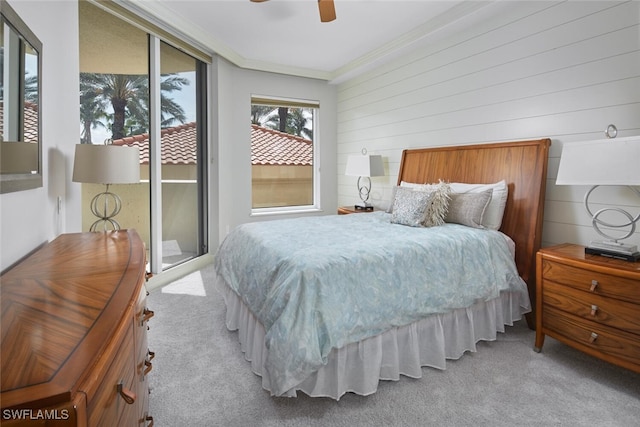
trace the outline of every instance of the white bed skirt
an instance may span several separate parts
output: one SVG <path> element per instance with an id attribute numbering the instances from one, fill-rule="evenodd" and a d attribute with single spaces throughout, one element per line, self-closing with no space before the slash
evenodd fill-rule
<path id="1" fill-rule="evenodd" d="M 435 314 L 406 326 L 395 328 L 376 336 L 331 351 L 326 365 L 295 387 L 282 395 L 294 398 L 299 390 L 312 397 L 329 397 L 337 400 L 348 391 L 361 395 L 368 395 L 376 392 L 379 380 L 399 380 L 400 374 L 414 378 L 421 378 L 423 365 L 444 370 L 446 366 L 446 359 L 458 359 L 467 351 L 476 352 L 476 342 L 495 340 L 498 332 L 505 332 L 505 325 L 512 325 L 531 309 L 529 300 L 520 293 L 505 293 L 498 298 L 485 302 L 478 302 L 470 307 L 443 314 Z M 227 308 L 226 325 L 229 330 L 238 331 L 241 348 L 254 373 L 262 377 L 262 387 L 271 392 L 269 377 L 263 375 L 263 364 L 268 353 L 264 343 L 265 331 L 263 326 L 232 289 L 220 282 L 216 285 L 224 297 Z"/>

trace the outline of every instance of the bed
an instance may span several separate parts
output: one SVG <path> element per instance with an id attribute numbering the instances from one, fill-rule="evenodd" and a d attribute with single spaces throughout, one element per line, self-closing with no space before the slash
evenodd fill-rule
<path id="1" fill-rule="evenodd" d="M 508 190 L 499 230 L 449 223 L 431 227 L 414 227 L 397 224 L 397 213 L 404 205 L 394 205 L 395 212 L 320 216 L 244 224 L 235 228 L 224 240 L 215 256 L 216 284 L 227 305 L 226 326 L 238 332 L 241 349 L 253 372 L 262 377 L 262 387 L 275 396 L 295 397 L 299 391 L 313 397 L 329 397 L 337 400 L 348 391 L 365 396 L 376 392 L 379 380 L 398 380 L 401 375 L 420 378 L 424 365 L 445 370 L 447 359 L 457 359 L 468 351 L 476 351 L 476 342 L 492 340 L 526 313 L 529 326 L 536 324 L 530 314 L 535 295 L 535 254 L 540 245 L 549 139 L 403 150 L 397 185 L 433 183 L 494 183 L 504 181 Z"/>

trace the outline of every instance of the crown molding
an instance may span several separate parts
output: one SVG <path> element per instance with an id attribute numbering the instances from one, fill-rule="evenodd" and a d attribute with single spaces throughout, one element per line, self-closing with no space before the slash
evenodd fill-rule
<path id="1" fill-rule="evenodd" d="M 304 68 L 245 58 L 220 40 L 169 10 L 160 2 L 125 0 L 111 0 L 154 24 L 183 38 L 197 47 L 214 55 L 218 55 L 233 64 L 241 68 L 289 75 L 324 80 L 333 84 L 337 84 L 362 74 L 405 53 L 419 43 L 424 42 L 435 35 L 442 37 L 457 30 L 462 22 L 484 8 L 497 2 L 493 0 L 489 1 L 468 0 L 458 4 L 437 17 L 368 53 L 333 71 L 327 71 Z"/>

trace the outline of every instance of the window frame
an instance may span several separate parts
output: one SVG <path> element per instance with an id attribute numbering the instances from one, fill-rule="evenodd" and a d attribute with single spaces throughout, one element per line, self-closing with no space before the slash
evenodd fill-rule
<path id="1" fill-rule="evenodd" d="M 297 214 L 321 211 L 320 189 L 321 175 L 319 148 L 320 140 L 319 130 L 320 110 L 320 102 L 316 101 L 299 98 L 292 98 L 251 94 L 251 99 L 250 106 L 258 105 L 278 107 L 283 106 L 291 108 L 304 108 L 313 110 L 312 129 L 313 138 L 312 143 L 312 181 L 313 203 L 306 205 L 297 205 L 270 207 L 264 207 L 254 208 L 252 202 L 250 202 L 252 217 L 288 214 Z M 253 199 L 253 174 L 252 172 L 251 187 L 249 193 L 251 201 Z M 251 168 L 251 148 L 250 150 L 249 163 Z M 251 144 L 251 139 L 249 136 L 249 144 Z"/>

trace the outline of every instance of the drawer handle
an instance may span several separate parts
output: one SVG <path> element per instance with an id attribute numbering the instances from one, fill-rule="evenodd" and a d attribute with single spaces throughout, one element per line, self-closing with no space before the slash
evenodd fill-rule
<path id="1" fill-rule="evenodd" d="M 153 427 L 154 423 L 154 420 L 152 416 L 146 416 L 144 420 L 148 422 L 147 427 Z"/>
<path id="2" fill-rule="evenodd" d="M 146 368 L 145 369 L 143 373 L 145 376 L 152 370 L 152 364 L 149 360 L 145 360 L 144 364 Z"/>
<path id="3" fill-rule="evenodd" d="M 143 316 L 142 323 L 146 322 L 147 321 L 153 317 L 155 313 L 147 308 L 145 307 L 143 311 Z"/>
<path id="4" fill-rule="evenodd" d="M 153 360 L 155 356 L 155 352 L 148 350 L 148 359 L 149 361 Z"/>
<path id="5" fill-rule="evenodd" d="M 598 338 L 598 334 L 597 334 L 594 332 L 592 332 L 590 336 L 589 342 L 593 344 L 596 340 Z"/>
<path id="6" fill-rule="evenodd" d="M 591 308 L 591 316 L 596 316 L 596 314 L 598 310 L 598 306 L 596 305 L 592 305 Z"/>
<path id="7" fill-rule="evenodd" d="M 593 292 L 594 292 L 599 284 L 597 280 L 592 280 L 591 283 L 590 291 Z"/>
<path id="8" fill-rule="evenodd" d="M 131 404 L 135 403 L 136 396 L 135 393 L 128 389 L 124 387 L 122 381 L 117 384 L 117 390 L 119 394 L 120 394 L 127 404 Z"/>

